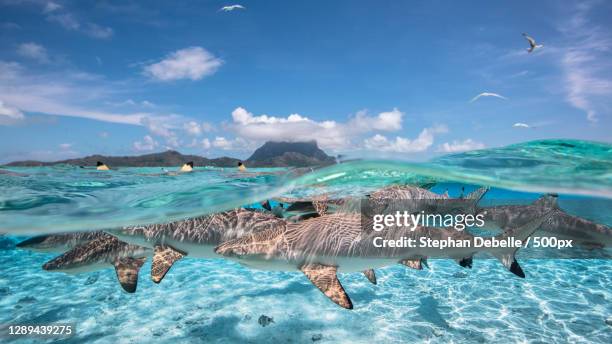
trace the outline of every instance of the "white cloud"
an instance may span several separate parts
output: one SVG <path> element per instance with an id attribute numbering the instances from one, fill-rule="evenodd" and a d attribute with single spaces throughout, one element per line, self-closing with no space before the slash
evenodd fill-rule
<path id="1" fill-rule="evenodd" d="M 24 117 L 23 113 L 18 109 L 10 106 L 6 104 L 2 101 L 0 99 L 0 116 L 5 116 L 9 117 L 13 119 L 23 119 Z"/>
<path id="2" fill-rule="evenodd" d="M 113 36 L 114 32 L 113 28 L 101 26 L 97 24 L 93 23 L 88 23 L 87 26 L 84 31 L 86 34 L 94 38 L 103 39 L 107 39 Z"/>
<path id="3" fill-rule="evenodd" d="M 402 126 L 403 113 L 396 108 L 391 111 L 379 113 L 376 117 L 372 117 L 368 116 L 366 111 L 359 111 L 351 122 L 352 125 L 361 129 L 369 130 L 394 131 L 400 130 Z"/>
<path id="4" fill-rule="evenodd" d="M 151 151 L 158 147 L 158 143 L 149 135 L 145 135 L 142 141 L 134 141 L 133 146 L 134 150 L 141 152 L 144 151 Z"/>
<path id="5" fill-rule="evenodd" d="M 72 144 L 70 143 L 61 143 L 63 144 L 59 144 L 60 149 L 65 150 L 69 150 L 72 146 Z"/>
<path id="6" fill-rule="evenodd" d="M 50 1 L 46 3 L 44 8 L 43 11 L 45 13 L 49 13 L 53 12 L 62 8 L 62 6 L 54 2 Z"/>
<path id="7" fill-rule="evenodd" d="M 10 106 L 6 104 L 0 99 L 0 125 L 10 125 L 15 124 L 24 119 L 23 113 L 19 109 Z"/>
<path id="8" fill-rule="evenodd" d="M 17 53 L 22 56 L 28 58 L 35 60 L 41 63 L 49 62 L 49 60 L 46 49 L 42 46 L 38 44 L 31 42 L 27 42 L 29 43 L 24 43 L 19 45 L 17 49 Z"/>
<path id="9" fill-rule="evenodd" d="M 98 135 L 100 138 L 105 139 L 109 137 L 110 136 L 108 132 L 102 131 L 104 132 L 100 132 Z"/>
<path id="10" fill-rule="evenodd" d="M 205 122 L 201 123 L 201 124 L 195 121 L 190 121 L 185 123 L 184 124 L 184 129 L 187 133 L 188 134 L 194 136 L 198 136 L 202 134 L 204 132 L 208 132 L 212 130 L 212 125 L 208 123 Z"/>
<path id="11" fill-rule="evenodd" d="M 214 74 L 224 61 L 216 57 L 201 47 L 189 47 L 172 53 L 161 61 L 144 67 L 144 73 L 150 77 L 162 81 L 170 81 L 184 79 L 199 80 L 206 76 Z"/>
<path id="12" fill-rule="evenodd" d="M 517 122 L 518 123 L 514 123 L 513 126 L 515 128 L 530 128 L 530 126 L 529 125 L 525 123 Z"/>
<path id="13" fill-rule="evenodd" d="M 482 143 L 474 141 L 469 138 L 461 142 L 456 140 L 451 143 L 446 142 L 438 147 L 438 151 L 442 152 L 451 153 L 461 152 L 465 151 L 481 149 L 485 148 L 485 145 Z"/>
<path id="14" fill-rule="evenodd" d="M 212 147 L 217 148 L 224 150 L 238 150 L 236 151 L 244 150 L 253 148 L 243 139 L 238 137 L 232 140 L 230 139 L 226 139 L 225 137 L 217 136 L 210 144 Z"/>
<path id="15" fill-rule="evenodd" d="M 370 116 L 364 111 L 358 112 L 355 117 L 344 123 L 333 121 L 316 121 L 296 113 L 283 117 L 264 115 L 256 116 L 239 106 L 232 113 L 233 123 L 228 127 L 239 136 L 247 140 L 258 141 L 274 140 L 279 141 L 303 141 L 316 140 L 323 149 L 342 149 L 350 147 L 354 140 L 365 133 L 373 131 L 395 131 L 401 129 L 403 113 L 397 109 L 380 113 L 375 116 Z"/>
<path id="16" fill-rule="evenodd" d="M 67 30 L 74 31 L 79 30 L 81 26 L 78 20 L 70 13 L 63 13 L 59 14 L 52 14 L 46 17 L 48 21 L 57 23 L 65 29 Z"/>
<path id="17" fill-rule="evenodd" d="M 571 19 L 563 22 L 559 29 L 572 43 L 563 53 L 560 62 L 564 75 L 565 83 L 566 101 L 576 108 L 585 112 L 587 120 L 591 122 L 597 122 L 598 112 L 602 112 L 602 100 L 610 97 L 612 93 L 612 80 L 605 77 L 606 73 L 610 68 L 610 51 L 612 51 L 612 38 L 608 30 L 596 26 L 590 25 L 587 16 L 595 2 L 584 2 L 575 6 Z"/>
<path id="18" fill-rule="evenodd" d="M 470 103 L 472 103 L 481 98 L 482 97 L 493 97 L 502 99 L 506 100 L 507 98 L 499 94 L 490 92 L 484 92 L 479 94 L 470 100 Z"/>
<path id="19" fill-rule="evenodd" d="M 435 127 L 423 129 L 416 139 L 409 139 L 397 136 L 394 140 L 390 140 L 385 136 L 378 134 L 365 140 L 364 141 L 364 147 L 368 150 L 373 150 L 386 152 L 409 153 L 423 152 L 433 145 L 434 141 L 434 135 L 436 134 L 449 132 L 446 126 L 437 126 Z"/>
<path id="20" fill-rule="evenodd" d="M 73 14 L 67 11 L 61 11 L 62 7 L 60 5 L 50 2 L 44 7 L 43 12 L 47 14 L 46 18 L 48 22 L 53 22 L 57 23 L 65 29 L 71 31 L 77 31 L 85 34 L 93 38 L 102 39 L 109 39 L 114 33 L 113 28 L 102 26 L 92 22 L 85 23 L 87 24 L 83 26 L 78 18 Z"/>

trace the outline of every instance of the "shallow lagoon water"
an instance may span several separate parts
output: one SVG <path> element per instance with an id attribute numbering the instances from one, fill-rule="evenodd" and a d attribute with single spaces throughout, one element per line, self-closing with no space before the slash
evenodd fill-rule
<path id="1" fill-rule="evenodd" d="M 75 322 L 78 336 L 57 342 L 80 343 L 86 340 L 99 343 L 174 342 L 312 342 L 382 343 L 405 342 L 459 343 L 466 342 L 585 342 L 612 343 L 612 263 L 605 259 L 520 259 L 526 279 L 515 278 L 496 260 L 476 259 L 473 269 L 463 269 L 451 260 L 430 260 L 430 270 L 414 271 L 398 265 L 377 270 L 378 285 L 371 285 L 361 273 L 339 275 L 356 308 L 348 312 L 327 300 L 300 272 L 268 272 L 248 269 L 227 260 L 180 260 L 158 286 L 149 280 L 150 261 L 143 266 L 136 294 L 127 294 L 119 287 L 113 269 L 75 275 L 46 272 L 40 266 L 54 256 L 14 249 L 15 237 L 3 236 L 0 245 L 0 261 L 4 267 L 0 279 L 0 323 Z M 531 201 L 544 192 L 560 192 L 560 204 L 567 211 L 608 225 L 612 224 L 609 199 L 612 195 L 612 146 L 578 141 L 545 141 L 444 157 L 422 164 L 381 161 L 353 161 L 314 171 L 275 169 L 253 170 L 248 174 L 238 174 L 232 169 L 199 168 L 197 172 L 178 176 L 159 175 L 160 168 L 129 168 L 104 173 L 67 166 L 36 168 L 11 168 L 6 170 L 22 175 L 0 174 L 0 230 L 15 235 L 115 227 L 130 224 L 164 222 L 249 204 L 277 195 L 304 195 L 324 192 L 338 196 L 363 193 L 393 183 L 436 183 L 432 190 L 457 196 L 465 185 L 467 193 L 478 184 L 494 186 L 482 202 Z M 274 322 L 264 328 L 257 323 L 261 314 L 274 318 Z"/>
<path id="2" fill-rule="evenodd" d="M 451 342 L 559 342 L 585 342 L 608 343 L 612 340 L 612 326 L 606 324 L 612 313 L 612 263 L 608 260 L 521 260 L 527 279 L 517 279 L 494 260 L 477 260 L 472 270 L 463 269 L 451 260 L 431 260 L 430 270 L 414 271 L 398 265 L 377 270 L 379 285 L 372 285 L 360 274 L 341 274 L 340 278 L 356 306 L 352 312 L 339 308 L 322 295 L 301 273 L 266 272 L 248 269 L 224 260 L 203 260 L 187 259 L 175 265 L 163 282 L 156 286 L 143 272 L 136 294 L 125 294 L 118 285 L 113 269 L 77 275 L 42 272 L 40 264 L 53 256 L 14 250 L 2 250 L 0 261 L 11 262 L 0 278 L 0 323 L 75 322 L 78 335 L 62 342 L 80 343 L 86 340 L 99 343 L 130 343 L 154 341 L 172 343 L 178 341 L 217 343 L 245 342 L 249 343 L 280 342 L 306 343 L 321 335 L 321 342 L 371 343 L 418 342 L 446 343 Z M 257 321 L 262 314 L 272 317 L 275 322 L 265 327 L 260 326 Z M 142 272 L 150 269 L 150 264 L 144 264 Z"/>

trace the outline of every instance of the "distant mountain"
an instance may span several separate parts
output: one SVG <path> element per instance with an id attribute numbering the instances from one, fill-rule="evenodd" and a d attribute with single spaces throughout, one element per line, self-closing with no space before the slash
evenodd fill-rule
<path id="1" fill-rule="evenodd" d="M 184 155 L 176 151 L 169 150 L 165 152 L 149 154 L 138 156 L 120 156 L 116 157 L 112 156 L 94 155 L 81 158 L 51 162 L 31 161 L 21 161 L 9 163 L 5 166 L 47 166 L 59 164 L 67 164 L 79 166 L 96 166 L 96 161 L 101 161 L 112 167 L 150 167 L 173 166 L 179 166 L 189 161 L 193 161 L 195 166 L 235 167 L 240 160 L 234 158 L 224 157 L 213 159 L 208 159 L 200 156 L 192 155 Z"/>
<path id="2" fill-rule="evenodd" d="M 253 153 L 245 162 L 247 167 L 284 167 L 288 166 L 297 167 L 317 166 L 334 164 L 336 161 L 334 157 L 329 156 L 322 150 L 318 147 L 316 141 L 308 142 L 267 142 Z"/>
<path id="3" fill-rule="evenodd" d="M 179 166 L 192 160 L 196 166 L 236 167 L 240 159 L 225 157 L 210 159 L 195 155 L 184 155 L 176 151 L 169 150 L 165 152 L 149 154 L 138 156 L 113 156 L 93 155 L 82 158 L 70 159 L 52 162 L 30 161 L 19 161 L 10 163 L 4 166 L 48 166 L 60 164 L 66 164 L 78 166 L 96 166 L 97 161 L 101 161 L 111 167 L 148 167 Z M 267 142 L 253 153 L 250 158 L 245 161 L 246 167 L 300 167 L 328 165 L 335 163 L 335 158 L 328 156 L 325 152 L 318 148 L 316 142 Z"/>

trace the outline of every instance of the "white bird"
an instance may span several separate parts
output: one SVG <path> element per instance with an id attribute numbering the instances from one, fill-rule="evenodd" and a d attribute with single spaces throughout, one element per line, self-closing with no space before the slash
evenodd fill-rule
<path id="1" fill-rule="evenodd" d="M 245 10 L 246 9 L 244 6 L 237 4 L 233 5 L 231 5 L 222 7 L 219 11 L 223 11 L 228 12 L 239 9 Z"/>
<path id="2" fill-rule="evenodd" d="M 519 122 L 516 123 L 512 125 L 514 126 L 512 127 L 517 128 L 531 128 L 528 124 Z"/>
<path id="3" fill-rule="evenodd" d="M 495 97 L 506 100 L 507 98 L 503 96 L 496 93 L 487 92 L 483 92 L 474 97 L 470 102 L 471 103 L 477 100 L 482 97 Z"/>
<path id="4" fill-rule="evenodd" d="M 528 53 L 530 53 L 537 49 L 541 48 L 544 46 L 540 44 L 541 45 L 536 44 L 536 42 L 533 38 L 529 36 L 525 33 L 521 34 L 526 38 L 529 43 L 530 47 L 527 49 Z"/>

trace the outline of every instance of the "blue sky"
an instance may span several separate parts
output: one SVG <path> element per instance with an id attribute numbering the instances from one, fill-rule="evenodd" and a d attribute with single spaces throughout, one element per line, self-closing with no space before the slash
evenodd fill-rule
<path id="1" fill-rule="evenodd" d="M 169 2 L 0 0 L 0 147 L 0 162 L 27 159 L 53 160 L 97 153 L 131 155 L 171 149 L 208 156 L 246 157 L 265 140 L 316 140 L 328 153 L 418 160 L 446 153 L 548 138 L 569 138 L 611 142 L 612 136 L 612 49 L 612 6 L 609 2 L 507 1 L 241 1 Z M 522 32 L 527 32 L 545 46 L 529 54 Z M 244 6 L 230 11 L 220 9 L 233 4 Z M 495 94 L 475 99 L 481 93 Z"/>

